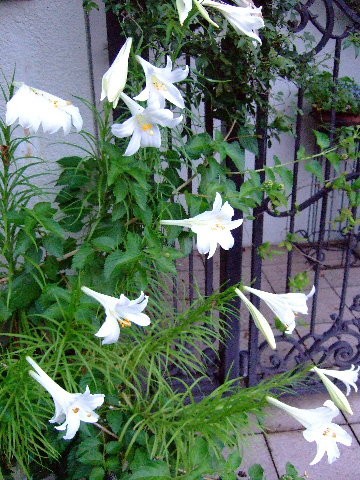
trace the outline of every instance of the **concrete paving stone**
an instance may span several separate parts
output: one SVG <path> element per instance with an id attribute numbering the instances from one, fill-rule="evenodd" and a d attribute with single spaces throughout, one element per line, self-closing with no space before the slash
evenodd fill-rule
<path id="1" fill-rule="evenodd" d="M 267 437 L 271 453 L 278 471 L 281 476 L 285 473 L 285 466 L 287 462 L 292 463 L 297 469 L 301 476 L 305 474 L 308 480 L 357 480 L 359 476 L 358 468 L 359 464 L 360 447 L 355 438 L 350 448 L 338 443 L 340 453 L 340 458 L 330 465 L 328 463 L 326 454 L 320 462 L 314 466 L 309 465 L 315 456 L 316 452 L 316 442 L 306 442 L 301 431 L 289 432 L 268 434 Z M 353 436 L 351 431 L 348 426 L 344 426 L 344 429 Z"/>
<path id="2" fill-rule="evenodd" d="M 324 255 L 324 259 L 322 261 L 323 264 L 330 266 L 339 266 L 343 264 L 345 252 L 343 249 L 335 248 L 331 249 L 324 249 L 323 251 Z"/>
<path id="3" fill-rule="evenodd" d="M 348 286 L 346 291 L 345 300 L 346 307 L 347 307 L 344 312 L 344 320 L 349 319 L 354 317 L 356 318 L 360 318 L 360 312 L 352 311 L 351 312 L 350 308 L 353 304 L 354 297 L 360 294 L 360 276 L 358 280 L 359 285 L 357 286 Z M 334 289 L 341 299 L 341 297 L 342 288 L 340 287 L 339 287 Z"/>
<path id="4" fill-rule="evenodd" d="M 342 286 L 344 277 L 344 269 L 328 269 L 321 272 L 322 277 L 326 279 L 329 284 L 330 285 L 335 288 L 337 287 L 339 288 Z M 348 279 L 348 286 L 358 286 L 360 282 L 360 267 L 351 267 L 349 272 Z"/>
<path id="5" fill-rule="evenodd" d="M 259 433 L 259 434 L 252 435 L 244 439 L 243 450 L 243 460 L 239 469 L 242 472 L 247 473 L 250 467 L 255 464 L 260 464 L 264 469 L 267 480 L 278 480 L 278 476 L 275 468 L 263 434 Z"/>
<path id="6" fill-rule="evenodd" d="M 267 266 L 263 268 L 263 274 L 271 285 L 275 293 L 284 293 L 286 288 L 286 279 L 287 281 L 286 272 L 286 265 L 274 265 L 273 267 Z M 308 267 L 298 264 L 294 264 L 292 270 L 291 277 L 294 277 L 297 273 L 307 272 L 309 280 L 309 284 L 308 291 L 311 287 L 313 282 L 314 273 L 313 270 Z M 328 285 L 324 279 L 325 286 L 328 287 Z"/>
<path id="7" fill-rule="evenodd" d="M 316 319 L 316 324 L 329 322 L 332 323 L 331 314 L 338 314 L 340 303 L 340 297 L 337 292 L 330 287 L 322 288 L 320 287 L 318 290 L 317 304 Z M 308 301 L 309 312 L 311 312 L 312 304 L 312 300 Z"/>
<path id="8" fill-rule="evenodd" d="M 352 388 L 352 391 L 348 397 L 347 397 L 353 411 L 353 415 L 347 414 L 349 413 L 344 413 L 344 415 L 347 420 L 350 424 L 356 424 L 360 424 L 360 399 L 359 392 L 355 392 Z M 360 425 L 359 425 L 359 429 L 360 429 Z"/>
<path id="9" fill-rule="evenodd" d="M 360 446 L 360 423 L 351 423 L 350 428 L 352 429 L 353 433 L 357 440 L 357 442 Z"/>
<path id="10" fill-rule="evenodd" d="M 264 425 L 266 433 L 287 432 L 303 429 L 302 425 L 281 409 L 272 406 L 265 412 L 268 414 L 265 419 Z M 315 392 L 304 395 L 286 395 L 279 399 L 281 401 L 295 407 L 304 409 L 321 407 L 325 401 L 329 399 L 329 396 L 327 392 Z M 345 419 L 341 414 L 334 420 L 340 425 L 347 424 Z"/>
<path id="11" fill-rule="evenodd" d="M 288 252 L 286 248 L 280 247 L 276 245 L 272 245 L 272 250 L 274 253 L 272 257 L 265 258 L 262 262 L 264 266 L 271 265 L 279 265 L 281 264 L 285 266 L 287 262 Z M 293 264 L 299 264 L 297 263 L 303 264 L 308 263 L 305 256 L 298 250 L 294 249 L 292 258 Z"/>

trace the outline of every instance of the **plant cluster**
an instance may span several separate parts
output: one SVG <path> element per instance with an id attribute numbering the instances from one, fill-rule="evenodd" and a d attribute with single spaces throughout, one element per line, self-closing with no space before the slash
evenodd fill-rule
<path id="1" fill-rule="evenodd" d="M 310 79 L 307 92 L 307 95 L 314 109 L 320 111 L 329 111 L 333 109 L 339 113 L 347 113 L 357 115 L 360 113 L 360 86 L 351 77 L 340 77 L 335 83 L 330 72 L 325 71 L 314 76 Z"/>
<path id="2" fill-rule="evenodd" d="M 260 11 L 248 0 L 237 0 L 230 11 L 215 2 L 180 1 L 163 4 L 150 0 L 145 10 L 140 2 L 105 2 L 120 18 L 126 41 L 103 79 L 103 112 L 99 112 L 86 101 L 82 102 L 95 112 L 99 129 L 99 137 L 82 129 L 78 108 L 42 90 L 9 82 L 1 89 L 7 102 L 6 118 L 0 120 L 1 258 L 0 313 L 2 322 L 0 370 L 1 374 L 0 411 L 1 476 L 11 479 L 19 466 L 31 479 L 45 476 L 45 465 L 60 478 L 101 480 L 110 476 L 125 480 L 157 479 L 200 480 L 216 474 L 224 480 L 234 480 L 241 461 L 242 434 L 251 414 L 261 415 L 275 388 L 280 392 L 303 379 L 304 373 L 286 373 L 248 389 L 241 388 L 239 379 L 219 383 L 209 372 L 216 370 L 218 346 L 228 334 L 226 319 L 237 314 L 232 303 L 236 294 L 243 298 L 254 320 L 272 348 L 277 348 L 272 328 L 243 292 L 251 292 L 261 297 L 279 318 L 279 329 L 289 335 L 295 327 L 295 313 L 307 314 L 307 295 L 302 293 L 270 294 L 239 285 L 205 298 L 200 295 L 190 307 L 173 308 L 172 276 L 177 274 L 175 260 L 190 253 L 195 235 L 199 252 L 211 257 L 218 245 L 227 250 L 233 246 L 232 230 L 241 226 L 242 220 L 233 220 L 234 206 L 247 216 L 268 197 L 274 208 L 286 205 L 292 182 L 291 170 L 277 158 L 274 167 L 259 171 L 245 169 L 245 149 L 257 153 L 258 141 L 250 120 L 256 104 L 263 108 L 268 102 L 268 87 L 279 72 L 295 81 L 298 75 L 290 34 L 280 33 L 295 2 L 279 2 L 269 14 L 269 24 L 263 37 L 264 49 L 259 50 Z M 31 143 L 32 136 L 19 135 L 18 124 L 35 134 L 40 126 L 48 133 L 75 127 L 83 142 L 73 155 L 59 159 L 55 199 L 36 184 L 38 173 L 29 173 L 39 160 L 20 157 L 20 146 Z M 336 432 L 343 443 L 350 443 L 331 421 L 340 409 L 352 410 L 344 394 L 326 378 L 328 374 L 353 387 L 359 369 L 331 373 L 316 369 L 334 401 L 318 410 L 317 418 L 303 410 L 297 417 L 318 444 L 317 461 L 327 449 L 330 461 L 336 459 L 336 437 L 330 436 L 330 444 L 323 448 L 324 431 Z M 195 111 L 203 101 L 211 103 L 212 114 L 224 122 L 227 131 L 191 133 L 201 120 Z M 335 163 L 341 160 L 337 150 L 318 132 L 318 145 Z M 272 134 L 289 129 L 278 112 L 273 111 Z M 190 57 L 196 52 L 195 64 L 181 66 L 180 54 Z M 48 422 L 53 409 L 54 400 L 57 431 Z M 191 180 L 199 178 L 198 192 L 192 192 Z M 241 20 L 244 13 L 253 21 L 253 28 Z M 191 179 L 183 178 L 183 167 L 192 171 Z M 227 459 L 223 456 L 224 446 L 234 451 Z M 293 413 L 290 407 L 278 401 L 278 407 Z M 234 179 L 238 174 L 244 178 L 240 188 Z M 245 62 L 234 61 L 241 51 Z M 190 119 L 181 129 L 182 115 Z M 296 472 L 289 467 L 288 474 L 296 479 Z M 301 161 L 317 162 L 304 155 Z M 356 139 L 348 140 L 350 152 Z M 116 106 L 116 122 L 111 121 Z"/>

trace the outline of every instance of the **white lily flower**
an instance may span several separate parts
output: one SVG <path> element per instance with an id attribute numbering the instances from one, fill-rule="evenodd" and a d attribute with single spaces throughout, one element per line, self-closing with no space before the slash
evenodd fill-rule
<path id="1" fill-rule="evenodd" d="M 185 21 L 188 15 L 192 8 L 192 0 L 176 0 L 176 6 L 178 11 L 180 23 L 182 26 Z"/>
<path id="2" fill-rule="evenodd" d="M 235 288 L 235 291 L 248 309 L 252 317 L 257 328 L 261 331 L 268 343 L 271 348 L 275 350 L 276 346 L 275 338 L 272 330 L 269 324 L 266 319 L 262 314 L 247 298 L 239 289 Z"/>
<path id="3" fill-rule="evenodd" d="M 55 133 L 62 127 L 65 135 L 69 133 L 72 125 L 79 131 L 82 129 L 83 121 L 78 108 L 73 105 L 70 101 L 67 101 L 41 90 L 28 86 L 23 83 L 19 83 L 20 87 L 10 100 L 7 102 L 6 111 L 6 124 L 11 125 L 17 121 L 24 128 L 29 129 L 32 133 L 36 133 L 41 125 L 43 129 L 44 133 Z"/>
<path id="4" fill-rule="evenodd" d="M 105 321 L 95 336 L 104 338 L 102 345 L 115 343 L 119 339 L 120 333 L 120 327 L 130 327 L 132 322 L 140 326 L 147 326 L 151 323 L 149 317 L 142 312 L 146 307 L 148 302 L 148 298 L 142 291 L 138 298 L 134 300 L 130 300 L 125 296 L 122 293 L 119 299 L 111 296 L 99 293 L 87 287 L 83 286 L 82 291 L 96 300 L 104 307 L 106 315 Z"/>
<path id="5" fill-rule="evenodd" d="M 352 442 L 352 438 L 343 428 L 336 424 L 332 423 L 332 419 L 336 417 L 340 412 L 331 400 L 325 401 L 322 407 L 311 409 L 302 409 L 290 406 L 272 397 L 267 396 L 266 398 L 269 403 L 283 410 L 294 418 L 306 428 L 303 434 L 304 438 L 310 442 L 316 441 L 317 447 L 317 452 L 315 457 L 309 465 L 313 465 L 317 463 L 321 460 L 325 453 L 327 453 L 329 464 L 333 463 L 340 455 L 339 449 L 336 442 L 338 442 L 346 446 L 350 446 Z"/>
<path id="6" fill-rule="evenodd" d="M 263 291 L 248 287 L 245 286 L 244 289 L 256 295 L 263 300 L 279 319 L 286 328 L 285 333 L 287 334 L 291 334 L 296 326 L 295 319 L 295 314 L 299 313 L 304 314 L 308 314 L 308 309 L 306 301 L 314 295 L 315 291 L 314 285 L 309 293 L 310 294 L 296 293 L 276 294 Z"/>
<path id="7" fill-rule="evenodd" d="M 310 370 L 317 374 L 323 383 L 327 390 L 329 394 L 331 399 L 337 407 L 346 413 L 353 414 L 351 407 L 346 397 L 340 389 L 333 383 L 329 380 L 323 372 L 326 372 L 326 370 L 319 369 L 316 367 L 314 367 Z"/>
<path id="8" fill-rule="evenodd" d="M 231 233 L 232 230 L 238 227 L 243 223 L 242 219 L 232 221 L 234 210 L 227 201 L 222 206 L 222 200 L 221 195 L 217 192 L 213 205 L 213 209 L 202 213 L 191 218 L 182 220 L 161 220 L 160 225 L 172 225 L 190 228 L 193 232 L 197 234 L 197 248 L 200 254 L 205 254 L 209 253 L 208 258 L 210 258 L 214 255 L 218 243 L 224 250 L 229 250 L 234 244 L 234 239 Z"/>
<path id="9" fill-rule="evenodd" d="M 179 16 L 180 23 L 182 26 L 192 8 L 192 0 L 176 0 L 176 4 Z M 194 0 L 194 3 L 199 12 L 209 23 L 218 28 L 218 26 L 209 16 L 206 10 L 202 4 L 204 0 Z"/>
<path id="10" fill-rule="evenodd" d="M 132 39 L 130 36 L 126 41 L 120 50 L 114 61 L 102 78 L 102 91 L 100 100 L 103 101 L 107 97 L 109 102 L 113 104 L 113 108 L 116 108 L 120 95 L 123 91 L 127 80 L 128 70 L 128 61 L 132 43 Z"/>
<path id="11" fill-rule="evenodd" d="M 166 99 L 179 108 L 184 108 L 185 106 L 183 98 L 180 91 L 172 84 L 183 80 L 188 76 L 189 70 L 187 65 L 185 68 L 177 68 L 172 71 L 172 62 L 170 57 L 168 55 L 166 67 L 160 68 L 154 66 L 139 56 L 135 56 L 142 67 L 143 67 L 146 79 L 146 88 L 138 95 L 133 99 L 141 101 L 152 99 L 154 105 L 157 104 L 159 108 L 164 108 Z"/>
<path id="12" fill-rule="evenodd" d="M 239 35 L 244 34 L 252 38 L 261 43 L 261 41 L 257 33 L 257 30 L 265 26 L 261 11 L 261 7 L 258 8 L 250 6 L 238 6 L 231 5 L 211 0 L 203 0 L 202 6 L 214 8 L 222 13 L 227 21 L 231 24 Z M 245 3 L 241 2 L 242 5 Z"/>
<path id="13" fill-rule="evenodd" d="M 67 430 L 63 439 L 68 440 L 72 439 L 75 435 L 80 426 L 80 422 L 91 423 L 96 423 L 99 417 L 93 410 L 103 404 L 105 395 L 103 394 L 91 394 L 87 385 L 85 393 L 69 393 L 61 387 L 48 376 L 32 358 L 26 357 L 27 361 L 31 364 L 35 371 L 29 371 L 30 375 L 47 390 L 52 397 L 55 407 L 55 415 L 48 421 L 51 423 L 63 423 L 62 425 L 55 427 L 58 430 Z"/>
<path id="14" fill-rule="evenodd" d="M 125 94 L 121 92 L 120 96 L 126 104 L 132 114 L 131 118 L 120 124 L 113 124 L 111 130 L 114 136 L 121 138 L 132 136 L 124 155 L 129 156 L 134 154 L 138 151 L 140 147 L 152 147 L 159 148 L 161 145 L 161 134 L 158 125 L 171 128 L 177 126 L 182 120 L 182 116 L 174 118 L 173 113 L 168 109 L 163 109 L 149 101 L 147 108 L 141 106 Z"/>
<path id="15" fill-rule="evenodd" d="M 358 389 L 356 382 L 358 381 L 358 377 L 360 368 L 360 366 L 355 367 L 355 365 L 351 365 L 351 368 L 343 371 L 327 369 L 322 369 L 315 367 L 311 370 L 323 373 L 324 375 L 332 377 L 337 379 L 344 383 L 346 387 L 346 395 L 349 396 L 352 386 L 357 393 Z"/>

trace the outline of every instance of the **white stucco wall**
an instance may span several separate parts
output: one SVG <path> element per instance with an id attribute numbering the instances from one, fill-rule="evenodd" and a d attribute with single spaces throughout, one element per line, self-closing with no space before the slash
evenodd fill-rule
<path id="1" fill-rule="evenodd" d="M 16 80 L 69 100 L 79 107 L 84 121 L 84 129 L 94 132 L 94 125 L 91 112 L 78 100 L 72 97 L 75 95 L 91 100 L 91 88 L 88 49 L 84 14 L 81 0 L 0 0 L 0 69 L 9 80 L 15 67 Z M 107 44 L 105 14 L 101 6 L 101 11 L 90 13 L 90 24 L 96 99 L 100 98 L 101 77 L 108 67 Z M 40 133 L 44 138 L 34 140 L 34 151 L 26 152 L 39 155 L 48 161 L 66 155 L 79 153 L 74 149 L 54 142 L 68 142 L 81 143 L 80 135 L 72 134 L 65 137 L 62 133 L 43 136 L 40 128 Z M 0 97 L 0 114 L 3 118 L 5 108 L 4 101 Z"/>

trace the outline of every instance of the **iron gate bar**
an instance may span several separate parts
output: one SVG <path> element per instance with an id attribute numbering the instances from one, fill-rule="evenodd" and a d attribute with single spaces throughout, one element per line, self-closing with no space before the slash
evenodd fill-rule
<path id="1" fill-rule="evenodd" d="M 300 147 L 301 139 L 301 132 L 302 126 L 303 112 L 304 92 L 302 88 L 299 88 L 298 93 L 297 106 L 296 123 L 295 138 L 294 153 L 293 160 L 294 158 L 293 175 L 293 183 L 291 195 L 291 206 L 290 210 L 295 213 L 290 215 L 290 223 L 289 230 L 290 234 L 294 234 L 295 230 L 295 222 L 297 195 L 298 179 L 299 163 L 297 158 Z M 293 252 L 294 251 L 290 250 L 287 255 L 286 292 L 290 292 L 290 283 L 289 283 L 292 271 L 292 266 Z"/>
<path id="2" fill-rule="evenodd" d="M 193 249 L 188 256 L 189 267 L 188 265 L 188 278 L 189 282 L 188 285 L 189 303 L 191 304 L 194 299 L 194 260 Z M 185 104 L 188 111 L 191 112 L 191 104 L 190 100 L 191 96 L 191 88 L 190 83 L 186 83 L 186 95 Z M 186 115 L 186 127 L 190 133 L 192 125 L 191 119 L 191 115 Z M 193 173 L 191 165 L 190 164 L 187 169 L 187 178 L 191 180 Z M 186 63 L 190 72 L 191 61 L 191 57 L 187 54 L 185 58 L 186 59 Z M 191 193 L 192 191 L 192 182 L 190 182 L 188 186 Z"/>
<path id="3" fill-rule="evenodd" d="M 240 299 L 237 295 L 230 305 L 233 307 L 232 313 L 225 318 L 227 329 L 231 334 L 225 341 L 226 346 L 222 344 L 220 350 L 220 364 L 219 375 L 222 382 L 227 378 L 234 379 L 239 377 L 241 368 L 239 360 L 240 350 L 240 337 L 241 327 L 239 319 Z M 236 240 L 233 247 L 229 250 L 220 249 L 220 288 L 223 290 L 237 283 L 239 278 L 242 279 L 242 256 L 243 234 L 243 230 L 240 226 L 238 229 Z M 235 175 L 233 181 L 238 192 L 243 182 L 243 175 Z M 226 157 L 226 166 L 231 171 L 236 171 L 236 167 L 230 158 Z M 235 210 L 234 220 L 242 218 L 242 212 Z M 227 125 L 225 130 L 229 131 L 231 126 Z"/>
<path id="4" fill-rule="evenodd" d="M 214 264 L 213 257 L 209 259 L 205 259 L 205 295 L 208 296 L 212 294 L 214 289 L 213 286 L 213 268 Z M 213 109 L 210 100 L 206 100 L 204 105 L 205 113 L 205 131 L 209 134 L 211 138 L 213 138 L 214 128 L 214 124 Z"/>
<path id="5" fill-rule="evenodd" d="M 326 192 L 322 198 L 320 220 L 319 225 L 318 248 L 317 246 L 316 258 L 319 262 L 321 260 L 325 231 L 325 226 L 327 214 L 328 202 L 328 192 Z M 320 265 L 318 262 L 314 269 L 314 279 L 315 293 L 313 297 L 310 324 L 310 333 L 313 333 L 315 329 L 315 321 L 317 309 L 317 304 L 319 291 Z M 341 46 L 342 42 L 340 38 L 337 38 L 335 46 L 333 72 L 333 78 L 336 85 L 339 75 L 339 69 L 341 53 Z M 330 134 L 329 138 L 330 146 L 334 146 L 334 141 L 336 117 L 336 113 L 333 107 L 331 111 Z M 329 181 L 331 169 L 331 162 L 325 157 L 324 179 Z M 336 86 L 335 87 L 332 93 L 336 94 Z M 334 19 L 331 25 L 334 26 Z M 333 8 L 331 13 L 334 15 Z M 328 2 L 332 0 L 325 0 Z"/>
<path id="6" fill-rule="evenodd" d="M 352 252 L 357 242 L 357 237 L 351 229 L 347 236 L 347 246 L 345 258 L 345 263 L 343 280 L 340 301 L 339 311 L 338 318 L 342 322 L 344 313 L 346 296 L 349 278 L 349 274 L 351 265 L 350 261 Z M 351 211 L 353 218 L 356 218 L 357 212 L 357 207 L 353 205 Z M 356 164 L 356 170 L 360 173 L 360 158 L 358 158 Z M 358 148 L 358 153 L 360 153 L 359 150 Z"/>

